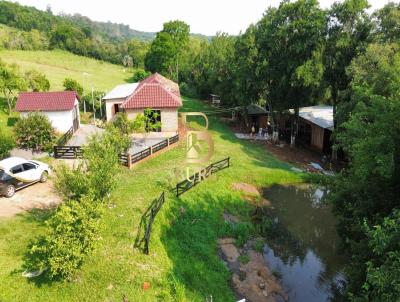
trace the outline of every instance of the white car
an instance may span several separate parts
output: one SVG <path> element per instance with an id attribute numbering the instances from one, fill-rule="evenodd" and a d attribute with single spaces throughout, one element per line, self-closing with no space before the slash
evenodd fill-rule
<path id="1" fill-rule="evenodd" d="M 0 161 L 0 195 L 3 195 L 9 198 L 14 195 L 16 191 L 38 182 L 46 182 L 51 171 L 48 165 L 44 163 L 34 160 L 27 160 L 22 158 L 16 157 L 11 157 Z"/>

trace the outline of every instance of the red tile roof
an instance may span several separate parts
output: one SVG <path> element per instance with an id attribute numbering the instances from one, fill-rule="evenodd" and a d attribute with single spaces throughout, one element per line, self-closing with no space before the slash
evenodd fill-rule
<path id="1" fill-rule="evenodd" d="M 75 99 L 79 99 L 79 97 L 75 91 L 63 91 L 59 92 L 24 92 L 19 95 L 16 105 L 16 111 L 22 112 L 29 111 L 63 111 L 72 110 L 75 103 Z"/>
<path id="2" fill-rule="evenodd" d="M 154 108 L 164 108 L 168 107 L 173 108 L 181 107 L 182 105 L 181 97 L 178 84 L 168 79 L 157 73 L 156 73 L 141 81 L 140 83 L 132 95 L 128 97 L 124 103 L 122 104 L 122 108 L 129 109 Z"/>

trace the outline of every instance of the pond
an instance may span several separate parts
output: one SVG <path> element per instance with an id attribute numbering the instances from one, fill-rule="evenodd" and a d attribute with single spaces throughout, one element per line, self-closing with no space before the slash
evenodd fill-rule
<path id="1" fill-rule="evenodd" d="M 309 186 L 273 186 L 263 190 L 263 196 L 271 202 L 272 208 L 266 211 L 273 220 L 268 227 L 267 243 L 264 249 L 264 257 L 271 270 L 280 276 L 282 284 L 288 292 L 289 301 L 341 301 L 340 292 L 345 280 L 342 273 L 346 258 L 338 253 L 339 240 L 335 227 L 336 221 L 329 206 L 322 200 L 326 192 L 320 189 Z"/>

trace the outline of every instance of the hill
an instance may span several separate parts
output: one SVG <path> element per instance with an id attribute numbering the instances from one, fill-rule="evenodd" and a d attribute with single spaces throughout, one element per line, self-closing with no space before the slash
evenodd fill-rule
<path id="1" fill-rule="evenodd" d="M 15 63 L 20 66 L 22 71 L 28 70 L 33 68 L 45 74 L 49 80 L 51 85 L 51 91 L 63 89 L 62 85 L 64 78 L 69 77 L 75 79 L 83 85 L 85 89 L 90 90 L 92 83 L 95 90 L 108 91 L 118 84 L 129 82 L 129 79 L 132 75 L 133 70 L 109 63 L 98 60 L 72 54 L 66 51 L 57 50 L 49 51 L 38 51 L 2 50 L 0 53 L 0 58 L 7 63 Z M 85 73 L 90 75 L 84 75 Z"/>
<path id="2" fill-rule="evenodd" d="M 139 31 L 132 29 L 127 25 L 108 22 L 100 22 L 94 21 L 87 17 L 78 14 L 72 15 L 63 14 L 55 15 L 50 10 L 44 11 L 31 7 L 7 1 L 0 1 L 0 22 L 3 26 L 0 29 L 0 47 L 8 49 L 38 50 L 41 49 L 61 49 L 66 50 L 75 54 L 102 60 L 117 64 L 123 64 L 125 56 L 135 57 L 139 49 L 132 49 L 130 42 L 134 39 L 142 41 L 141 48 L 145 49 L 156 34 Z M 134 66 L 140 67 L 144 62 L 134 62 Z M 30 41 L 34 41 L 34 46 L 30 46 Z M 194 35 L 193 36 L 199 37 L 202 35 Z"/>

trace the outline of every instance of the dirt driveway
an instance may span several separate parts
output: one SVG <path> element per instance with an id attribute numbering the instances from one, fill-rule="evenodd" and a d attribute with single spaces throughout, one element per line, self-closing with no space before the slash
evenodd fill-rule
<path id="1" fill-rule="evenodd" d="M 11 198 L 0 197 L 0 217 L 11 217 L 15 215 L 29 210 L 34 208 L 38 208 L 43 209 L 49 207 L 54 206 L 60 203 L 61 201 L 59 197 L 55 192 L 51 179 L 46 183 L 38 183 L 26 188 L 16 192 L 14 196 Z"/>

